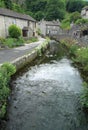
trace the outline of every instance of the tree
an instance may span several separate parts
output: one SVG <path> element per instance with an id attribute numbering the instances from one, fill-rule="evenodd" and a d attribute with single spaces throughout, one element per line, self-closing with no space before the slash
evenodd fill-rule
<path id="1" fill-rule="evenodd" d="M 26 11 L 28 12 L 32 12 L 33 15 L 36 20 L 40 20 L 45 17 L 45 9 L 47 4 L 47 0 L 35 0 L 37 1 L 30 0 L 26 0 Z"/>
<path id="2" fill-rule="evenodd" d="M 12 10 L 16 11 L 17 12 L 24 13 L 24 9 L 22 8 L 21 7 L 21 6 L 15 3 L 12 3 Z"/>
<path id="3" fill-rule="evenodd" d="M 86 5 L 88 5 L 88 2 L 87 1 L 79 0 L 67 0 L 66 5 L 66 10 L 69 12 L 75 12 L 76 11 L 81 12 L 82 8 Z"/>
<path id="4" fill-rule="evenodd" d="M 88 19 L 86 19 L 80 18 L 82 19 L 78 19 L 76 22 L 77 25 L 88 24 Z"/>
<path id="5" fill-rule="evenodd" d="M 39 21 L 44 18 L 44 15 L 42 11 L 37 11 L 39 12 L 35 13 L 34 18 Z"/>
<path id="6" fill-rule="evenodd" d="M 39 11 L 43 11 L 46 6 L 47 2 L 47 0 L 35 0 L 37 1 L 30 0 L 26 0 L 26 6 L 27 10 L 34 12 Z"/>
<path id="7" fill-rule="evenodd" d="M 9 9 L 12 9 L 12 1 L 10 0 L 4 0 L 5 7 Z"/>
<path id="8" fill-rule="evenodd" d="M 64 18 L 65 12 L 65 3 L 61 0 L 49 0 L 47 4 L 46 10 L 47 14 L 46 12 L 46 18 L 44 19 L 49 20 L 53 20 L 60 19 L 60 20 Z"/>
<path id="9" fill-rule="evenodd" d="M 0 7 L 5 7 L 4 1 L 0 0 Z"/>
<path id="10" fill-rule="evenodd" d="M 70 22 L 75 22 L 79 19 L 81 19 L 81 17 L 80 13 L 76 11 L 77 12 L 73 12 L 70 17 Z"/>

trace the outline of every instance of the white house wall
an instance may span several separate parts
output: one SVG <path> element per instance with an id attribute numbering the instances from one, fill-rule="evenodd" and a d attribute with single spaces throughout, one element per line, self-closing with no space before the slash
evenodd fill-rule
<path id="1" fill-rule="evenodd" d="M 42 35 L 46 36 L 46 25 L 45 21 L 40 22 L 42 21 L 40 21 L 37 25 L 37 29 L 40 29 L 42 34 Z"/>
<path id="2" fill-rule="evenodd" d="M 0 37 L 5 37 L 5 21 L 3 16 L 0 16 Z"/>
<path id="3" fill-rule="evenodd" d="M 4 38 L 8 36 L 9 36 L 8 31 L 9 26 L 13 24 L 15 24 L 22 29 L 25 27 L 29 27 L 28 26 L 28 20 L 19 19 L 11 17 L 3 16 L 0 15 L 0 37 L 4 37 Z M 27 35 L 32 36 L 33 36 L 33 32 L 35 28 L 35 22 L 30 21 L 30 25 L 29 26 L 31 29 L 30 31 L 29 29 L 29 34 Z"/>
<path id="4" fill-rule="evenodd" d="M 23 28 L 28 26 L 28 21 L 20 19 L 16 19 L 16 25 L 20 27 L 22 30 Z"/>
<path id="5" fill-rule="evenodd" d="M 83 9 L 81 12 L 82 19 L 83 18 L 88 19 L 88 10 Z"/>
<path id="6" fill-rule="evenodd" d="M 16 24 L 16 19 L 15 19 L 11 17 L 12 18 L 8 17 L 2 16 L 4 17 L 5 29 L 5 36 L 9 36 L 8 31 L 9 26 L 13 24 Z"/>

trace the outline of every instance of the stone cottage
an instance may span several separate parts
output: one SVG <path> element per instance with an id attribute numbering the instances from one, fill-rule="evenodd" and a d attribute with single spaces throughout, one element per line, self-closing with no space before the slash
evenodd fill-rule
<path id="1" fill-rule="evenodd" d="M 13 11 L 8 9 L 0 8 L 0 37 L 4 37 L 4 38 L 9 36 L 8 31 L 9 26 L 13 24 L 15 24 L 21 28 L 23 37 L 33 37 L 31 36 L 35 35 L 36 20 L 31 17 L 31 16 L 19 13 Z"/>
<path id="2" fill-rule="evenodd" d="M 42 21 L 38 22 L 37 27 L 38 28 L 41 30 L 41 34 L 44 36 L 48 36 L 57 35 L 61 32 L 60 24 L 59 20 L 55 21 L 50 21 L 40 20 Z"/>
<path id="3" fill-rule="evenodd" d="M 81 14 L 82 18 L 88 19 L 88 6 L 86 6 L 82 9 Z"/>

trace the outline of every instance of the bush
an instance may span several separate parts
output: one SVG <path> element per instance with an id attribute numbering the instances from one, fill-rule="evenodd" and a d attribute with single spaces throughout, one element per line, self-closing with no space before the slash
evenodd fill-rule
<path id="1" fill-rule="evenodd" d="M 38 31 L 36 31 L 38 35 L 41 35 L 41 31 L 39 27 L 37 30 Z"/>
<path id="2" fill-rule="evenodd" d="M 0 44 L 4 44 L 5 40 L 3 37 L 0 37 Z"/>
<path id="3" fill-rule="evenodd" d="M 81 64 L 85 69 L 86 65 L 88 65 L 88 48 L 83 47 L 79 49 L 78 48 L 76 55 L 76 61 Z"/>
<path id="4" fill-rule="evenodd" d="M 70 28 L 70 19 L 64 19 L 61 23 L 61 28 L 67 30 L 71 29 Z"/>
<path id="5" fill-rule="evenodd" d="M 7 63 L 3 64 L 0 68 L 0 118 L 3 118 L 6 112 L 6 102 L 8 95 L 9 97 L 10 90 L 8 84 L 10 80 L 11 75 L 13 75 L 16 71 L 15 65 L 14 67 L 13 65 L 9 63 Z"/>
<path id="6" fill-rule="evenodd" d="M 81 18 L 82 19 L 78 19 L 76 22 L 77 25 L 86 24 L 88 24 L 88 19 L 85 19 Z"/>
<path id="7" fill-rule="evenodd" d="M 81 101 L 82 105 L 84 108 L 88 108 L 88 85 L 85 81 L 83 85 L 84 87 L 84 91 L 81 97 Z"/>
<path id="8" fill-rule="evenodd" d="M 20 37 L 22 32 L 20 28 L 13 24 L 13 25 L 10 26 L 8 30 L 9 32 L 10 37 L 15 38 L 19 38 Z"/>
<path id="9" fill-rule="evenodd" d="M 75 56 L 76 54 L 76 52 L 79 47 L 77 45 L 73 44 L 74 45 L 71 45 L 69 49 L 69 53 L 71 56 Z"/>
<path id="10" fill-rule="evenodd" d="M 24 41 L 22 37 L 17 38 L 19 39 L 13 38 L 9 38 L 5 39 L 5 40 L 4 44 L 11 48 L 18 46 L 20 46 L 24 45 Z"/>
<path id="11" fill-rule="evenodd" d="M 31 38 L 26 42 L 28 43 L 37 42 L 38 40 L 38 38 L 37 37 L 33 37 Z"/>
<path id="12" fill-rule="evenodd" d="M 81 17 L 80 13 L 76 11 L 77 12 L 72 13 L 70 17 L 70 22 L 74 22 L 74 23 L 79 19 L 81 19 Z"/>

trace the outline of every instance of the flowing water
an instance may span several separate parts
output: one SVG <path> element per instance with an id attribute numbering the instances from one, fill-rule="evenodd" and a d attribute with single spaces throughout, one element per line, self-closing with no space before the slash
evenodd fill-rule
<path id="1" fill-rule="evenodd" d="M 72 61 L 70 61 L 67 57 L 63 56 L 62 58 L 53 56 L 53 58 L 51 54 L 47 53 L 47 54 L 43 61 L 40 60 L 41 62 L 31 67 L 29 67 L 24 70 L 27 70 L 20 75 L 19 75 L 15 81 L 13 81 L 13 85 L 14 89 L 12 93 L 9 110 L 8 119 L 7 123 L 6 130 L 88 130 L 88 122 L 86 114 L 83 112 L 80 101 L 80 96 L 83 90 L 82 81 L 82 80 L 79 73 L 77 69 L 72 66 Z"/>

